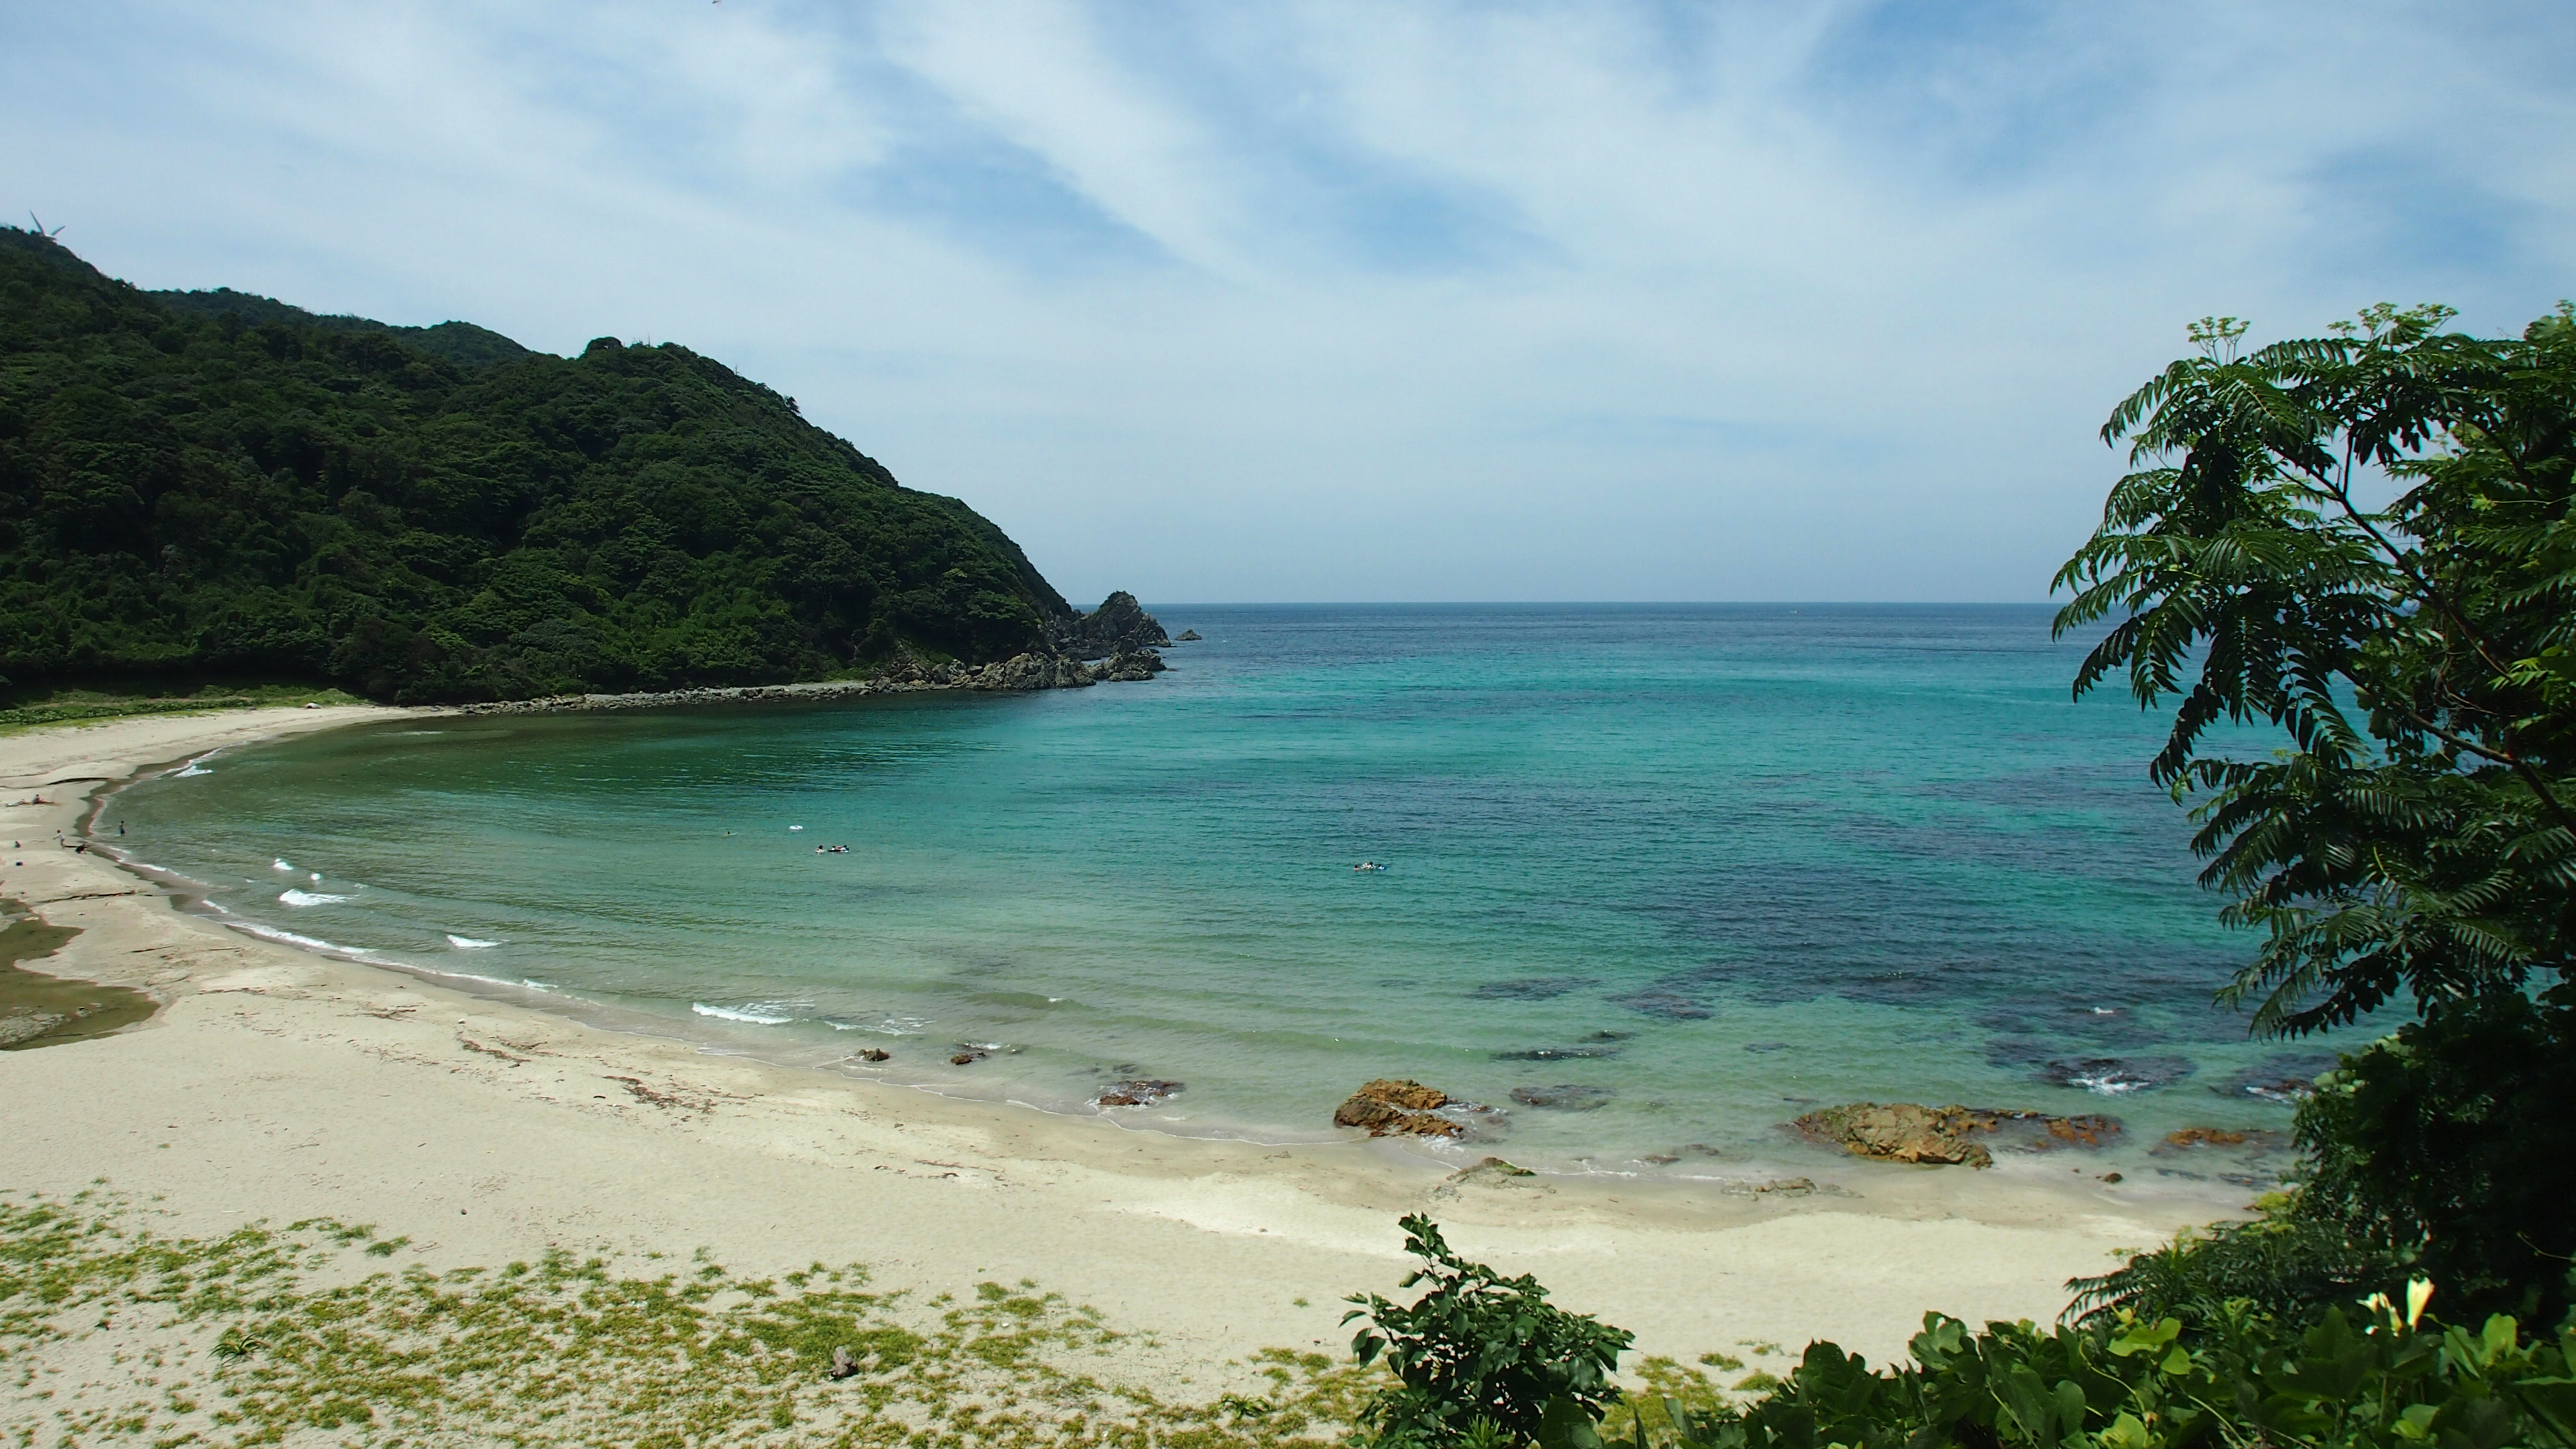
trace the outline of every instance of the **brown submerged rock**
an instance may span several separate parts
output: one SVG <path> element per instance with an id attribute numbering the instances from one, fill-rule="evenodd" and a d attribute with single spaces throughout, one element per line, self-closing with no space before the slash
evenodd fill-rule
<path id="1" fill-rule="evenodd" d="M 1185 1089 L 1182 1082 L 1157 1079 L 1134 1079 L 1109 1084 L 1094 1100 L 1095 1105 L 1101 1107 L 1135 1107 L 1152 1106 Z"/>
<path id="2" fill-rule="evenodd" d="M 2043 1147 L 2058 1145 L 2100 1146 L 2109 1138 L 2120 1135 L 2125 1128 L 2117 1119 L 2097 1114 L 2091 1114 L 2068 1117 L 2042 1117 L 2037 1114 L 2005 1114 L 2016 1117 L 2034 1117 L 2043 1122 L 2049 1140 L 2038 1144 Z"/>
<path id="3" fill-rule="evenodd" d="M 1976 1139 L 1990 1137 L 2011 1125 L 2034 1130 L 2020 1145 L 2035 1148 L 2072 1146 L 2097 1147 L 2124 1130 L 2116 1119 L 2098 1115 L 2059 1117 L 2027 1111 L 1970 1108 L 1959 1105 L 1933 1107 L 1909 1103 L 1883 1104 L 1865 1102 L 1822 1109 L 1797 1118 L 1792 1125 L 1809 1140 L 1840 1146 L 1855 1155 L 1909 1163 L 1990 1167 L 1993 1159 L 1989 1147 Z"/>
<path id="4" fill-rule="evenodd" d="M 1793 1125 L 1811 1140 L 1838 1145 L 1853 1154 L 1909 1163 L 1966 1164 L 1981 1168 L 1992 1165 L 1991 1153 L 1983 1146 L 1968 1140 L 1971 1133 L 1991 1129 L 1992 1122 L 1964 1107 L 1932 1108 L 1910 1103 L 1882 1104 L 1864 1102 L 1823 1109 L 1797 1118 Z"/>
<path id="5" fill-rule="evenodd" d="M 1334 1125 L 1366 1129 L 1372 1136 L 1396 1134 L 1446 1137 L 1463 1135 L 1465 1129 L 1460 1123 L 1435 1115 L 1436 1110 L 1453 1103 L 1446 1093 L 1408 1079 L 1377 1079 L 1365 1084 L 1334 1111 Z"/>
<path id="6" fill-rule="evenodd" d="M 2274 1148 L 2287 1145 L 2289 1139 L 2282 1132 L 2260 1129 L 2233 1130 L 2210 1127 L 2189 1127 L 2172 1132 L 2164 1138 L 2165 1147 L 2186 1148 L 2198 1146 Z"/>

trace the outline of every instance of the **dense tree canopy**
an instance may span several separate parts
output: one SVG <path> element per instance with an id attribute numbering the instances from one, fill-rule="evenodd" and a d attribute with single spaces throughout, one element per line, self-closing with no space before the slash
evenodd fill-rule
<path id="1" fill-rule="evenodd" d="M 1068 607 L 1002 532 L 956 500 L 910 490 L 849 444 L 801 420 L 792 401 L 680 346 L 628 347 L 600 338 L 575 360 L 537 353 L 466 323 L 414 330 L 311 314 L 242 293 L 147 294 L 104 277 L 48 238 L 0 228 L 0 671 L 17 687 L 261 678 L 335 683 L 379 699 L 422 701 L 815 678 L 859 670 L 903 648 L 979 662 L 1043 648 Z"/>

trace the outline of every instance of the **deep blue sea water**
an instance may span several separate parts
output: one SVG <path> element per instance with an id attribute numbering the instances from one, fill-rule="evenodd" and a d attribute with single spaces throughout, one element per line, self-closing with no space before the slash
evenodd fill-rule
<path id="1" fill-rule="evenodd" d="M 2138 1148 L 2174 1126 L 2283 1126 L 2287 1109 L 2243 1090 L 2248 1071 L 2316 1064 L 2247 1036 L 2209 997 L 2246 951 L 2195 883 L 2186 816 L 2143 775 L 2162 728 L 2117 690 L 2076 705 L 2067 690 L 2082 642 L 2053 643 L 2042 606 L 1169 606 L 1164 623 L 1203 632 L 1156 681 L 1023 696 L 926 695 L 839 703 L 387 723 L 226 753 L 128 789 L 110 808 L 133 855 L 196 879 L 235 918 L 407 964 L 512 984 L 562 1006 L 775 1059 L 1074 1111 L 1116 1077 L 1173 1078 L 1187 1090 L 1134 1123 L 1287 1138 L 1325 1136 L 1333 1104 L 1367 1077 L 1408 1075 L 1510 1112 L 1489 1150 L 1550 1167 L 1696 1175 L 1806 1159 L 1778 1124 L 1817 1103 L 1897 1099 L 2119 1114 Z"/>

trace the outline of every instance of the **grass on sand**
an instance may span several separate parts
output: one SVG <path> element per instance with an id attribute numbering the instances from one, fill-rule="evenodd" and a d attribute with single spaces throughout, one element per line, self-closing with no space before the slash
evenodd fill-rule
<path id="1" fill-rule="evenodd" d="M 643 1446 L 808 1445 L 1050 1449 L 1320 1449 L 1337 1441 L 1376 1377 L 1318 1354 L 1269 1349 L 1250 1363 L 1269 1391 L 1177 1405 L 1120 1378 L 1121 1354 L 1147 1343 L 1032 1285 L 982 1284 L 966 1299 L 868 1291 L 864 1269 L 819 1265 L 775 1279 L 745 1279 L 710 1261 L 623 1277 L 603 1259 L 561 1250 L 495 1270 L 402 1265 L 409 1243 L 327 1220 L 247 1227 L 214 1240 L 161 1236 L 145 1225 L 148 1209 L 92 1192 L 67 1200 L 0 1192 L 0 1442 L 16 1446 L 341 1444 L 398 1449 L 467 1444 Z M 843 1349 L 858 1371 L 836 1382 L 826 1372 Z"/>
<path id="2" fill-rule="evenodd" d="M 38 698 L 22 698 L 0 710 L 0 734 L 51 725 L 82 723 L 139 715 L 186 713 L 267 706 L 338 705 L 366 703 L 359 697 L 338 689 L 270 684 L 238 687 L 208 686 L 185 695 L 141 695 L 74 689 L 55 691 Z"/>

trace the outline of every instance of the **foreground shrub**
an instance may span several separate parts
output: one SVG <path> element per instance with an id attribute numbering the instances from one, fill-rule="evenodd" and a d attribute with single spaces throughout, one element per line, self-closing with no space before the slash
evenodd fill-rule
<path id="1" fill-rule="evenodd" d="M 1730 1402 L 1663 1360 L 1647 1365 L 1651 1399 L 1623 1399 L 1608 1377 L 1632 1335 L 1548 1303 L 1539 1284 L 1457 1258 L 1427 1218 L 1404 1218 L 1409 1247 L 1426 1265 L 1405 1281 L 1433 1286 L 1409 1308 L 1371 1294 L 1352 1316 L 1373 1320 L 1353 1345 L 1364 1365 L 1383 1356 L 1400 1378 L 1361 1409 L 1359 1442 L 1380 1449 L 1534 1444 L 1549 1449 L 1947 1449 L 2227 1449 L 2576 1448 L 2576 1320 L 2527 1338 L 2513 1316 L 2491 1314 L 2475 1332 L 2426 1313 L 2434 1285 L 2415 1279 L 2402 1306 L 2382 1294 L 2317 1308 L 2313 1316 L 2276 1314 L 2243 1299 L 2206 1305 L 2191 1319 L 2110 1309 L 2044 1331 L 2026 1321 L 1975 1329 L 1935 1312 L 1910 1342 L 1911 1362 L 1882 1370 L 1828 1342 L 1812 1343 L 1785 1380 L 1754 1379 L 1761 1396 Z"/>
<path id="2" fill-rule="evenodd" d="M 2335 1307 L 2304 1331 L 2242 1306 L 2201 1327 L 2128 1315 L 2043 1333 L 2028 1323 L 1990 1325 L 1980 1334 L 1941 1314 L 1927 1315 L 1907 1366 L 1879 1372 L 1830 1344 L 1814 1344 L 1782 1387 L 1749 1404 L 1697 1411 L 1675 1404 L 1637 1418 L 1633 1443 L 1677 1449 L 1932 1449 L 1936 1446 L 2029 1446 L 2033 1449 L 2182 1449 L 2186 1446 L 2432 1446 L 2465 1449 L 2576 1445 L 2576 1334 L 2526 1340 L 2511 1316 L 2493 1315 L 2475 1332 L 2419 1315 L 2430 1286 L 2419 1280 L 2405 1310 L 2376 1297 L 2354 1319 Z"/>
<path id="3" fill-rule="evenodd" d="M 2576 1252 L 2576 1065 L 2576 987 L 2559 986 L 2532 1000 L 2512 993 L 2426 1004 L 2423 1018 L 2341 1061 L 2300 1114 L 2299 1135 L 2311 1164 L 2297 1204 L 2298 1216 L 2413 1266 L 2461 1304 L 2550 1322 L 2569 1309 L 2567 1269 Z"/>
<path id="4" fill-rule="evenodd" d="M 1376 1394 L 1359 1416 L 1371 1443 L 1394 1449 L 1456 1445 L 1485 1447 L 1584 1437 L 1619 1393 L 1609 1377 L 1634 1335 L 1548 1303 L 1546 1290 L 1529 1276 L 1505 1279 L 1490 1267 L 1459 1258 L 1430 1219 L 1418 1214 L 1402 1218 L 1407 1250 L 1424 1261 L 1400 1286 L 1428 1283 L 1431 1287 L 1409 1307 L 1374 1294 L 1352 1296 L 1356 1308 L 1343 1320 L 1366 1319 L 1371 1326 L 1355 1336 L 1353 1348 L 1363 1368 L 1382 1359 L 1400 1382 Z"/>

